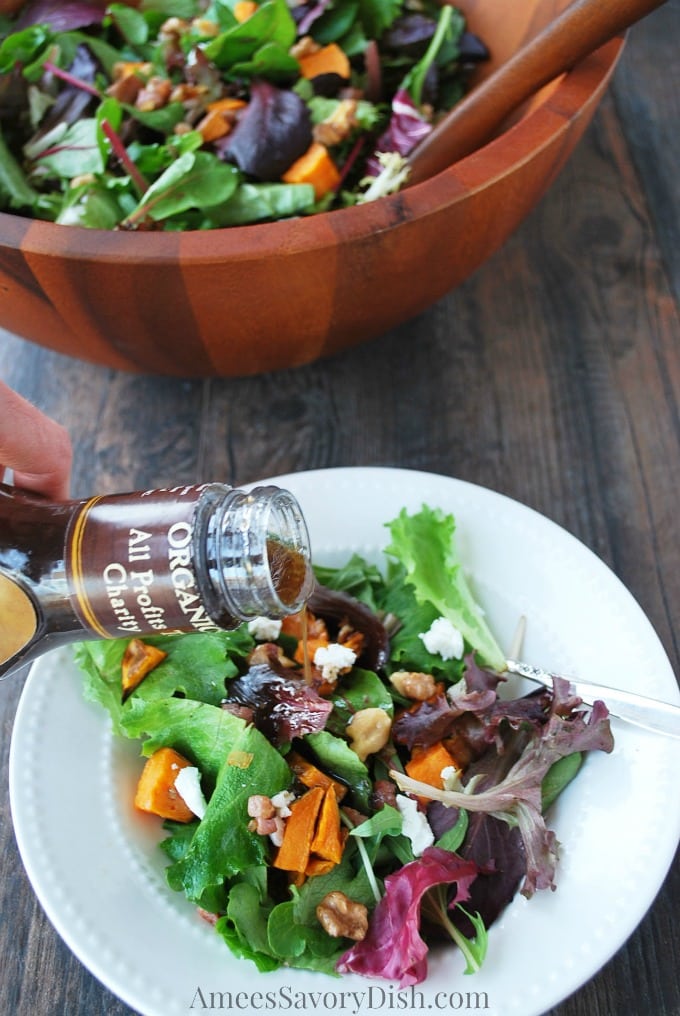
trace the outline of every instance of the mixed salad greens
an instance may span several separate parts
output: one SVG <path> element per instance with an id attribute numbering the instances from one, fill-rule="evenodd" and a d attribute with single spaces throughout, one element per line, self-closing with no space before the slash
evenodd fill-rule
<path id="1" fill-rule="evenodd" d="M 466 974 L 478 970 L 487 950 L 487 929 L 519 891 L 527 897 L 554 884 L 558 845 L 544 818 L 546 809 L 576 774 L 588 750 L 612 751 L 613 743 L 605 704 L 585 709 L 564 680 L 523 698 L 500 698 L 505 659 L 473 595 L 456 550 L 454 517 L 424 505 L 416 514 L 403 510 L 388 526 L 390 537 L 383 569 L 355 555 L 342 568 L 315 567 L 317 585 L 305 612 L 278 623 L 260 619 L 228 632 L 85 643 L 76 649 L 88 697 L 107 707 L 118 735 L 141 739 L 145 762 L 135 796 L 136 807 L 164 818 L 167 882 L 195 904 L 236 956 L 251 959 L 262 972 L 284 966 L 393 979 L 403 988 L 426 978 L 428 947 L 451 938 L 464 953 Z"/>
<path id="2" fill-rule="evenodd" d="M 142 0 L 134 6 L 118 2 L 29 0 L 14 18 L 0 16 L 0 209 L 60 223 L 103 229 L 209 229 L 308 214 L 373 199 L 400 188 L 407 176 L 405 155 L 432 129 L 433 121 L 463 95 L 468 70 L 489 54 L 456 8 L 428 0 Z"/>

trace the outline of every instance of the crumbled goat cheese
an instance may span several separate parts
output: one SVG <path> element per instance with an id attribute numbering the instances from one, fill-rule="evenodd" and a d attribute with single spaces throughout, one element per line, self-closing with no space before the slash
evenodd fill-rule
<path id="1" fill-rule="evenodd" d="M 417 802 L 411 798 L 404 795 L 396 794 L 396 805 L 403 818 L 402 833 L 410 840 L 414 856 L 419 857 L 426 848 L 434 844 L 434 834 L 428 822 L 424 813 L 418 810 Z"/>
<path id="2" fill-rule="evenodd" d="M 443 660 L 461 659 L 464 652 L 464 642 L 462 634 L 447 618 L 439 617 L 433 621 L 428 632 L 419 634 L 428 652 L 441 656 Z"/>
<path id="3" fill-rule="evenodd" d="M 454 766 L 447 766 L 441 770 L 441 777 L 444 790 L 461 790 L 460 775 L 460 771 Z"/>
<path id="4" fill-rule="evenodd" d="M 264 617 L 257 617 L 248 622 L 248 630 L 255 640 L 262 642 L 268 642 L 276 640 L 280 635 L 282 624 L 281 620 L 275 620 Z"/>
<path id="5" fill-rule="evenodd" d="M 347 670 L 352 667 L 357 657 L 356 653 L 350 648 L 333 642 L 327 646 L 321 646 L 316 649 L 313 662 L 321 671 L 323 679 L 330 682 L 335 681 L 339 673 Z"/>
<path id="6" fill-rule="evenodd" d="M 174 787 L 189 809 L 200 819 L 204 817 L 207 806 L 200 784 L 200 774 L 198 768 L 191 766 L 187 766 L 180 769 L 174 781 Z"/>

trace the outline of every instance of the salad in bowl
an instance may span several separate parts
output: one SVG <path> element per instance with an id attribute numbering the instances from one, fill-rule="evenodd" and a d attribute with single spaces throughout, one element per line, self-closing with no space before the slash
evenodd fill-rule
<path id="1" fill-rule="evenodd" d="M 367 201 L 398 190 L 408 177 L 407 155 L 464 93 L 470 70 L 489 56 L 483 43 L 466 29 L 465 17 L 455 7 L 430 0 L 147 0 L 135 5 L 78 0 L 61 7 L 52 0 L 30 0 L 12 17 L 0 17 L 0 210 L 60 223 L 101 229 L 170 230 L 217 228 L 303 215 Z"/>

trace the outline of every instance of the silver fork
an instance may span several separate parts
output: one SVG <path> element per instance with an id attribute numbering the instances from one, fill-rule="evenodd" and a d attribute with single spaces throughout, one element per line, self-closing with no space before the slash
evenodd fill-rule
<path id="1" fill-rule="evenodd" d="M 565 677 L 576 695 L 587 705 L 592 705 L 597 700 L 603 701 L 612 715 L 632 724 L 675 738 L 680 738 L 680 706 L 627 691 L 569 677 Z M 507 671 L 549 688 L 552 687 L 554 675 L 541 668 L 509 658 L 506 662 Z"/>

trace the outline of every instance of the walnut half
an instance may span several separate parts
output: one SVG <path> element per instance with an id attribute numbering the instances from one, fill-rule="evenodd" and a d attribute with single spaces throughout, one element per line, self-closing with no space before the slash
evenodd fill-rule
<path id="1" fill-rule="evenodd" d="M 366 906 L 350 899 L 342 891 L 332 891 L 326 895 L 316 909 L 317 918 L 326 932 L 333 937 L 345 937 L 358 941 L 362 940 L 366 935 L 368 927 L 368 912 Z"/>
<path id="2" fill-rule="evenodd" d="M 352 717 L 346 728 L 346 733 L 351 742 L 351 747 L 361 760 L 365 761 L 368 755 L 377 753 L 384 747 L 389 739 L 392 723 L 392 719 L 386 711 L 378 707 L 370 707 L 357 711 Z"/>

